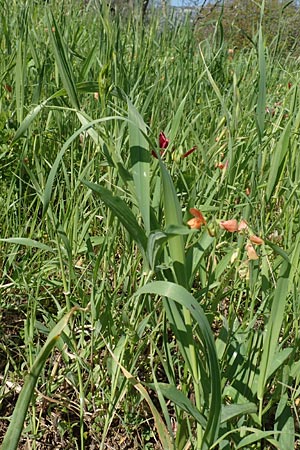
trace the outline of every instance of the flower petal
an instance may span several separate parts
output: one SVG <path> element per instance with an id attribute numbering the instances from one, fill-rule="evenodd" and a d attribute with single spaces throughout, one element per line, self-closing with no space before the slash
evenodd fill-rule
<path id="1" fill-rule="evenodd" d="M 188 156 L 192 153 L 197 149 L 197 146 L 194 146 L 180 157 L 183 159 L 186 158 Z"/>
<path id="2" fill-rule="evenodd" d="M 257 245 L 261 245 L 264 244 L 264 240 L 261 238 L 255 235 L 250 235 L 252 236 L 249 236 L 250 241 L 255 244 Z"/>
<path id="3" fill-rule="evenodd" d="M 167 138 L 163 132 L 160 132 L 159 137 L 159 148 L 164 149 L 166 149 L 168 147 L 169 143 L 169 139 L 167 139 Z"/>
<path id="4" fill-rule="evenodd" d="M 250 243 L 249 242 L 246 246 L 247 255 L 249 260 L 258 260 L 259 258 L 252 244 Z"/>
<path id="5" fill-rule="evenodd" d="M 248 225 L 246 221 L 247 220 L 242 219 L 239 225 L 238 226 L 238 230 L 239 232 L 243 230 L 248 230 Z"/>
<path id="6" fill-rule="evenodd" d="M 203 223 L 200 218 L 195 217 L 191 219 L 186 223 L 190 226 L 191 229 L 200 229 L 203 224 Z"/>
<path id="7" fill-rule="evenodd" d="M 221 228 L 227 230 L 225 231 L 234 232 L 238 231 L 238 223 L 236 219 L 230 219 L 232 220 L 222 221 L 221 220 L 220 224 L 219 224 Z"/>

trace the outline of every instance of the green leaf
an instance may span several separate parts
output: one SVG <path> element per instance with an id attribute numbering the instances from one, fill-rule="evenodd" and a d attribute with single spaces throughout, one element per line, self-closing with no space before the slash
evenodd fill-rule
<path id="1" fill-rule="evenodd" d="M 280 432 L 278 439 L 280 449 L 293 449 L 294 447 L 296 437 L 295 436 L 295 430 L 294 419 L 289 401 L 288 394 L 284 393 L 280 400 L 276 411 L 275 420 L 275 430 Z"/>
<path id="2" fill-rule="evenodd" d="M 36 383 L 46 361 L 51 351 L 56 344 L 62 332 L 67 325 L 69 320 L 73 314 L 78 309 L 76 306 L 62 318 L 51 331 L 44 345 L 40 351 L 30 371 L 25 380 L 24 385 L 18 397 L 10 423 L 5 435 L 1 448 L 3 450 L 17 450 L 19 440 L 22 432 L 25 419 L 30 402 L 33 397 Z"/>
<path id="3" fill-rule="evenodd" d="M 177 196 L 175 188 L 170 175 L 160 158 L 159 159 L 159 164 L 161 173 L 163 189 L 163 199 L 165 218 L 166 228 L 173 227 L 182 227 L 182 211 Z M 186 286 L 187 282 L 185 259 L 184 241 L 182 235 L 176 235 L 168 240 L 168 245 L 173 262 L 177 280 L 181 285 Z"/>
<path id="4" fill-rule="evenodd" d="M 78 110 L 80 109 L 79 99 L 78 98 L 73 69 L 67 53 L 67 49 L 60 32 L 57 24 L 51 11 L 47 16 L 47 20 L 49 33 L 55 60 L 57 64 L 60 77 L 73 107 Z"/>
<path id="5" fill-rule="evenodd" d="M 206 353 L 207 363 L 209 367 L 210 378 L 209 380 L 210 384 L 209 388 L 210 394 L 210 404 L 208 408 L 208 413 L 207 424 L 203 439 L 205 443 L 205 448 L 210 448 L 218 434 L 221 410 L 221 384 L 219 367 L 213 335 L 208 321 L 201 307 L 190 293 L 182 286 L 172 283 L 164 281 L 158 281 L 146 285 L 139 289 L 135 295 L 138 296 L 142 294 L 154 294 L 166 297 L 173 300 L 180 305 L 187 309 L 194 318 L 198 325 L 197 329 L 205 347 Z M 202 389 L 207 391 L 208 386 L 202 385 Z M 191 366 L 194 364 L 191 360 Z M 201 383 L 201 378 L 198 382 Z"/>
<path id="6" fill-rule="evenodd" d="M 147 245 L 147 238 L 143 230 L 139 225 L 134 215 L 130 209 L 123 200 L 119 197 L 115 196 L 107 189 L 99 185 L 92 183 L 88 181 L 82 181 L 86 186 L 99 195 L 104 202 L 112 211 L 118 218 L 123 225 L 129 233 L 132 238 L 136 241 L 142 251 L 145 252 Z"/>
<path id="7" fill-rule="evenodd" d="M 193 404 L 190 399 L 185 396 L 183 392 L 177 389 L 175 385 L 172 385 L 164 383 L 157 383 L 158 386 L 163 396 L 170 400 L 182 410 L 189 414 L 205 429 L 207 425 L 207 422 L 204 416 L 200 412 Z M 156 385 L 151 383 L 146 385 L 155 390 Z"/>
<path id="8" fill-rule="evenodd" d="M 32 239 L 27 238 L 15 237 L 11 237 L 13 238 L 0 239 L 0 241 L 18 245 L 22 245 L 35 248 L 39 248 L 39 249 L 47 251 L 52 252 L 55 250 L 49 246 Z"/>
<path id="9" fill-rule="evenodd" d="M 270 202 L 269 201 L 272 195 L 275 187 L 278 183 L 280 177 L 283 170 L 284 165 L 284 161 L 287 155 L 290 140 L 291 132 L 291 119 L 287 124 L 278 142 L 273 154 L 271 158 L 269 175 L 268 180 L 266 191 L 266 202 Z"/>
<path id="10" fill-rule="evenodd" d="M 285 305 L 288 294 L 289 283 L 290 265 L 286 260 L 283 260 L 279 277 L 276 288 L 275 287 L 274 298 L 272 304 L 271 312 L 269 320 L 267 324 L 267 332 L 264 339 L 263 347 L 263 351 L 260 364 L 260 371 L 258 381 L 258 390 L 257 395 L 260 400 L 262 405 L 265 387 L 270 374 L 277 346 L 282 323 L 284 316 Z"/>
<path id="11" fill-rule="evenodd" d="M 146 126 L 142 118 L 132 103 L 127 99 L 128 109 L 128 117 L 129 137 L 130 153 L 132 170 L 135 189 L 135 193 L 144 224 L 146 232 L 148 235 L 150 231 L 150 162 L 151 158 L 149 152 L 149 145 L 145 136 L 147 132 Z"/>
<path id="12" fill-rule="evenodd" d="M 252 414 L 257 412 L 257 406 L 253 403 L 245 403 L 243 404 L 238 404 L 226 405 L 222 407 L 221 418 L 221 423 L 225 423 L 230 420 L 234 418 L 239 417 L 246 414 Z"/>

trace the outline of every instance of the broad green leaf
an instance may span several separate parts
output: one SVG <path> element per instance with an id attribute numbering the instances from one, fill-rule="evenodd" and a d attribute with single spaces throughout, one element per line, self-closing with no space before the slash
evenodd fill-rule
<path id="1" fill-rule="evenodd" d="M 246 414 L 252 414 L 257 412 L 257 406 L 253 403 L 246 403 L 242 404 L 236 404 L 226 405 L 222 407 L 221 418 L 221 424 L 226 422 L 234 418 L 239 417 Z"/>
<path id="2" fill-rule="evenodd" d="M 274 429 L 281 432 L 278 437 L 279 449 L 293 449 L 296 440 L 295 431 L 294 419 L 291 408 L 289 398 L 287 392 L 280 398 L 276 412 L 275 419 L 275 425 Z"/>
<path id="3" fill-rule="evenodd" d="M 218 434 L 221 410 L 221 389 L 220 372 L 213 335 L 208 321 L 201 307 L 190 293 L 183 287 L 173 283 L 162 281 L 158 281 L 145 285 L 136 292 L 136 296 L 148 293 L 163 296 L 173 300 L 188 310 L 195 320 L 198 325 L 198 330 L 206 350 L 207 363 L 209 367 L 210 379 L 210 404 L 208 410 L 207 424 L 204 435 L 203 440 L 205 444 L 203 448 L 210 448 Z M 207 390 L 207 386 L 202 386 L 202 389 Z M 201 383 L 201 378 L 198 382 Z"/>
<path id="4" fill-rule="evenodd" d="M 166 229 L 171 226 L 182 227 L 182 213 L 173 182 L 169 173 L 159 157 L 159 162 L 162 180 L 163 192 L 163 200 L 165 217 Z M 182 235 L 178 235 L 168 239 L 168 245 L 176 274 L 177 280 L 181 285 L 186 286 L 187 284 L 187 279 L 185 261 L 184 239 Z"/>
<path id="5" fill-rule="evenodd" d="M 130 152 L 132 171 L 135 189 L 135 193 L 147 235 L 150 231 L 150 162 L 149 145 L 145 136 L 147 132 L 146 126 L 141 116 L 129 99 L 127 100 L 128 108 L 128 116 L 129 138 Z"/>

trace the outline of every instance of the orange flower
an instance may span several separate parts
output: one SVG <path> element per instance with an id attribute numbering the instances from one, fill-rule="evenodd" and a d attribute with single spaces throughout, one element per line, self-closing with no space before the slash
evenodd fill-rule
<path id="1" fill-rule="evenodd" d="M 190 226 L 191 229 L 200 229 L 202 225 L 206 225 L 206 221 L 202 214 L 199 210 L 195 208 L 191 208 L 190 211 L 190 213 L 195 217 L 191 219 L 186 223 Z"/>
<path id="2" fill-rule="evenodd" d="M 248 225 L 246 221 L 247 220 L 242 219 L 239 225 L 238 226 L 238 230 L 239 232 L 243 230 L 248 230 Z"/>
<path id="3" fill-rule="evenodd" d="M 264 243 L 263 239 L 262 239 L 259 237 L 255 235 L 250 235 L 252 236 L 249 236 L 250 241 L 254 244 L 258 245 L 262 245 Z"/>
<path id="4" fill-rule="evenodd" d="M 219 168 L 220 170 L 224 170 L 225 168 L 225 171 L 228 167 L 228 160 L 227 160 L 223 163 L 224 162 L 219 162 L 215 164 L 215 168 Z"/>
<path id="5" fill-rule="evenodd" d="M 249 260 L 255 260 L 259 259 L 259 258 L 252 244 L 250 243 L 249 242 L 246 246 L 247 255 Z"/>
<path id="6" fill-rule="evenodd" d="M 230 219 L 232 220 L 222 221 L 221 220 L 220 224 L 219 224 L 221 228 L 229 232 L 234 232 L 238 231 L 238 223 L 236 219 Z"/>

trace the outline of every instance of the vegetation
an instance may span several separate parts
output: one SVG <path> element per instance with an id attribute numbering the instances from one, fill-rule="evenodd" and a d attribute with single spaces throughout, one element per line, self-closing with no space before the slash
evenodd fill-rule
<path id="1" fill-rule="evenodd" d="M 69 2 L 2 2 L 1 17 L 0 186 L 0 203 L 2 218 L 0 225 L 0 377 L 0 431 L 3 450 L 60 448 L 71 449 L 282 449 L 299 448 L 299 310 L 299 261 L 300 249 L 299 216 L 300 175 L 298 160 L 300 113 L 298 61 L 291 53 L 283 54 L 276 40 L 268 39 L 264 26 L 264 2 L 248 48 L 234 48 L 224 36 L 221 15 L 214 23 L 211 34 L 200 40 L 190 21 L 163 20 L 157 10 L 144 23 L 141 13 L 125 18 L 113 13 L 104 2 L 76 6 Z"/>

